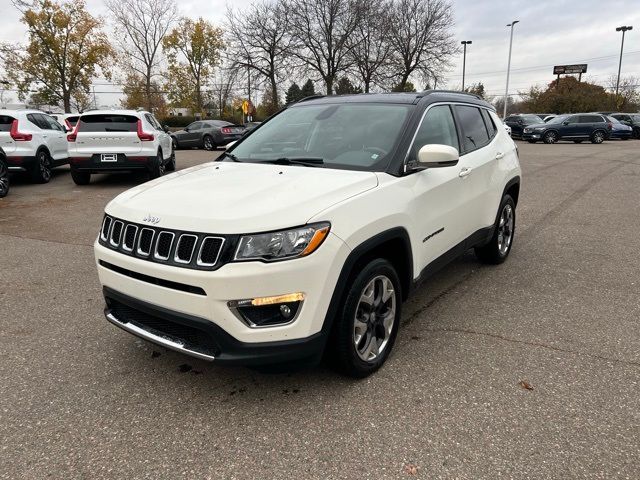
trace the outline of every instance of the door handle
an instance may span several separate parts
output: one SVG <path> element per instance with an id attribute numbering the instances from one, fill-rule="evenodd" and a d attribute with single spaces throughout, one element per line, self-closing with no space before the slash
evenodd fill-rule
<path id="1" fill-rule="evenodd" d="M 459 172 L 459 176 L 460 178 L 464 178 L 469 175 L 472 171 L 472 169 L 470 168 L 465 167 Z"/>
<path id="2" fill-rule="evenodd" d="M 495 157 L 496 160 L 502 159 L 504 157 L 504 153 L 500 152 L 498 152 Z"/>

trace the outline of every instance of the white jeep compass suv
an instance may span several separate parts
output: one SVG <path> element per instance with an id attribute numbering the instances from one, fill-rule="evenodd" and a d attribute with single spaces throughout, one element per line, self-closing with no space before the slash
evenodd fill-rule
<path id="1" fill-rule="evenodd" d="M 42 112 L 35 110 L 0 110 L 0 146 L 5 152 L 8 171 L 16 172 L 27 172 L 35 183 L 48 183 L 52 176 L 51 169 L 68 163 L 67 141 L 64 129 L 54 118 Z"/>
<path id="2" fill-rule="evenodd" d="M 348 375 L 363 377 L 379 368 L 391 352 L 400 323 L 402 303 L 420 280 L 472 247 L 481 261 L 496 264 L 505 261 L 513 245 L 516 207 L 520 188 L 520 169 L 516 148 L 491 105 L 470 94 L 429 91 L 416 94 L 372 94 L 332 97 L 312 97 L 289 106 L 236 143 L 216 160 L 133 188 L 109 202 L 94 250 L 106 304 L 105 315 L 111 323 L 144 339 L 205 360 L 258 367 L 287 362 L 316 362 L 324 355 Z"/>
<path id="3" fill-rule="evenodd" d="M 72 133 L 67 134 L 72 178 L 77 185 L 85 185 L 89 183 L 91 174 L 139 171 L 146 171 L 153 179 L 164 175 L 165 170 L 173 171 L 176 167 L 175 157 L 171 138 L 151 113 L 145 111 L 123 110 L 94 110 L 82 114 L 78 120 Z"/>

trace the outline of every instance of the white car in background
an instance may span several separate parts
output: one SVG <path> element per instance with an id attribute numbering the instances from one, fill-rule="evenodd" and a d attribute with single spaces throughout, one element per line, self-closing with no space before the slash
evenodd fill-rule
<path id="1" fill-rule="evenodd" d="M 67 135 L 72 178 L 77 185 L 85 185 L 89 183 L 91 174 L 142 171 L 146 171 L 152 179 L 164 175 L 165 171 L 175 171 L 176 165 L 171 136 L 164 131 L 160 124 L 151 113 L 145 111 L 123 110 L 94 110 L 81 115 L 72 133 Z"/>
<path id="2" fill-rule="evenodd" d="M 0 110 L 0 147 L 5 152 L 7 167 L 10 172 L 25 172 L 29 174 L 32 180 L 37 183 L 46 183 L 50 181 L 52 174 L 52 168 L 69 163 L 69 157 L 64 128 L 52 117 L 37 110 Z"/>
<path id="3" fill-rule="evenodd" d="M 77 122 L 80 116 L 80 113 L 71 113 L 67 114 L 51 114 L 51 116 L 57 120 L 69 133 L 74 129 Z"/>

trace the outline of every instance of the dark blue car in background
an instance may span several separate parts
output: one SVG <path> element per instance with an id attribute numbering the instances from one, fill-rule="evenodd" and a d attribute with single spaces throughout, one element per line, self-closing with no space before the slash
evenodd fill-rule
<path id="1" fill-rule="evenodd" d="M 612 128 L 609 139 L 616 139 L 627 140 L 631 138 L 633 133 L 633 128 L 629 126 L 624 124 L 617 119 L 611 116 L 607 116 L 607 118 L 612 124 Z"/>
<path id="2" fill-rule="evenodd" d="M 578 143 L 588 140 L 595 144 L 599 144 L 608 139 L 612 130 L 612 122 L 608 120 L 605 116 L 598 114 L 572 114 L 570 115 L 560 115 L 554 118 L 547 123 L 542 123 L 527 125 L 523 130 L 522 138 L 531 143 L 535 143 L 539 141 L 549 144 L 555 143 L 560 140 L 571 140 Z"/>

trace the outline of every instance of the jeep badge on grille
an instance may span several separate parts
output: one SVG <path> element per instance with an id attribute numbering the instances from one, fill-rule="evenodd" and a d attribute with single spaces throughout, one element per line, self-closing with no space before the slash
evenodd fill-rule
<path id="1" fill-rule="evenodd" d="M 149 214 L 143 219 L 143 223 L 144 222 L 150 223 L 155 225 L 159 223 L 161 219 L 160 217 L 156 217 Z"/>

